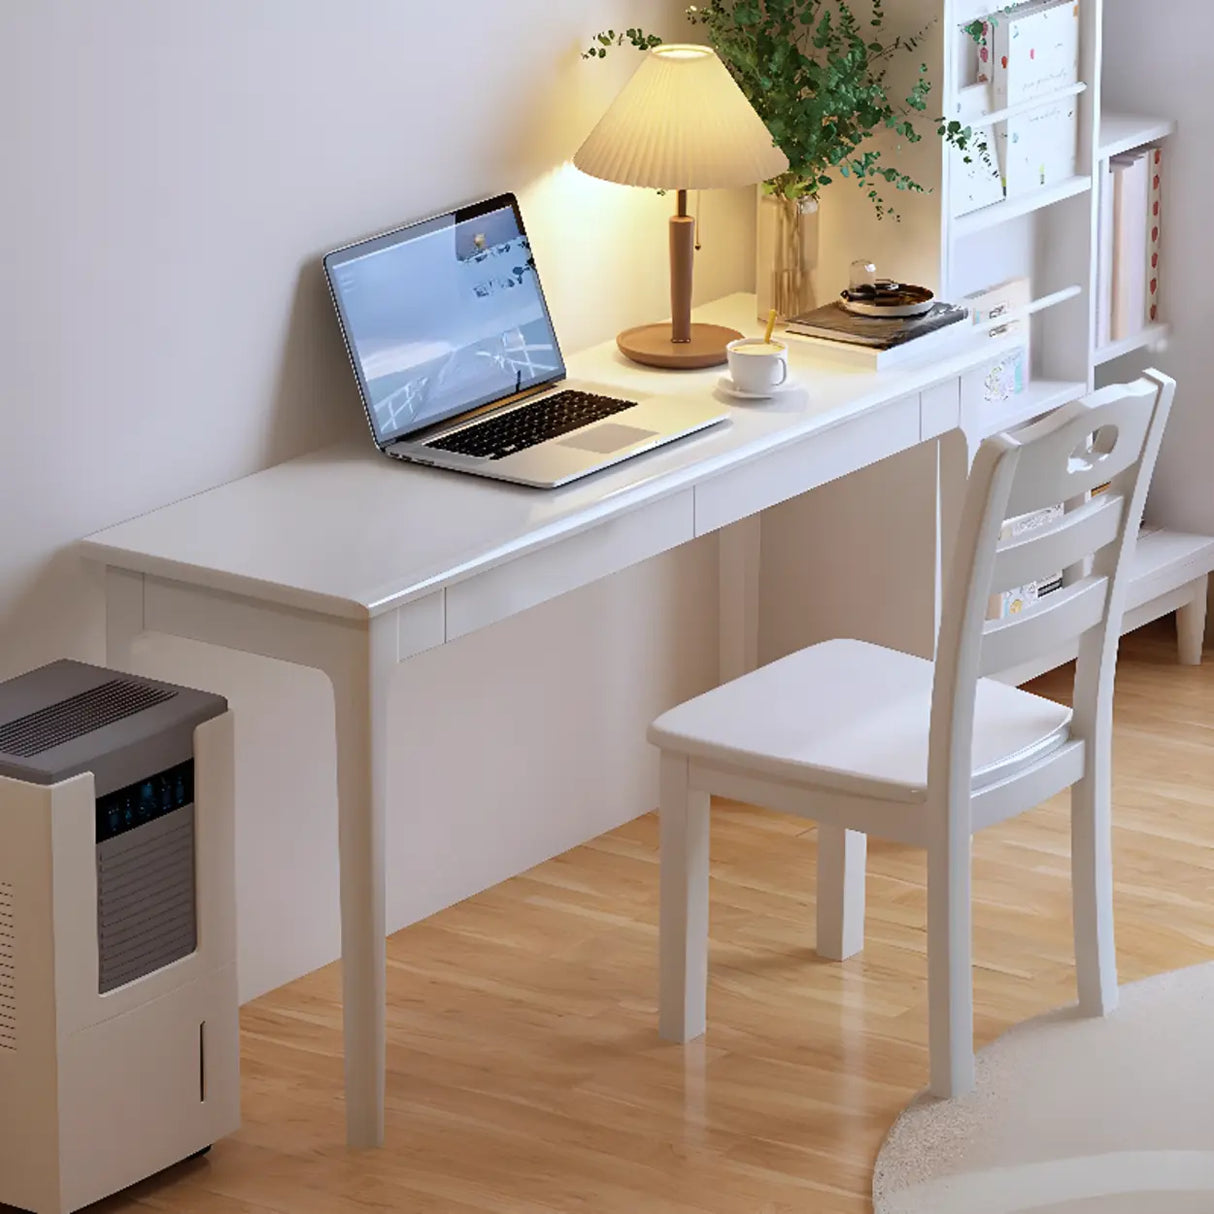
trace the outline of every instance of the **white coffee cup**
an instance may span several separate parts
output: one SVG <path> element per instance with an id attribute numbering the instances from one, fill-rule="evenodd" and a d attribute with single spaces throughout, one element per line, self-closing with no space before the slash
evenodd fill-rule
<path id="1" fill-rule="evenodd" d="M 726 346 L 731 378 L 735 386 L 742 391 L 759 395 L 769 393 L 786 382 L 788 374 L 788 353 L 786 345 L 776 340 L 767 341 L 760 337 L 736 339 Z"/>

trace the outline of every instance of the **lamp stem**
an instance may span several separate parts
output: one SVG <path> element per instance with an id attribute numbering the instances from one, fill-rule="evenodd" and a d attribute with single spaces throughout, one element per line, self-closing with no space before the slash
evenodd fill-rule
<path id="1" fill-rule="evenodd" d="M 693 278 L 695 221 L 687 213 L 687 191 L 680 189 L 677 193 L 677 211 L 670 221 L 670 274 L 672 330 L 671 339 L 673 343 L 689 343 L 691 339 L 691 303 Z"/>

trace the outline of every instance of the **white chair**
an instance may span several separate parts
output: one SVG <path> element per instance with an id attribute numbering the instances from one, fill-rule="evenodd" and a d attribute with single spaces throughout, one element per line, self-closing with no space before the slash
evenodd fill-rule
<path id="1" fill-rule="evenodd" d="M 842 958 L 862 946 L 866 834 L 920 846 L 928 851 L 928 954 L 931 1091 L 942 1098 L 973 1088 L 970 834 L 1021 813 L 1071 786 L 1074 930 L 1080 1009 L 1103 1016 L 1117 999 L 1112 913 L 1110 770 L 1112 691 L 1128 569 L 1152 472 L 1176 385 L 1170 378 L 1152 371 L 1135 383 L 1111 387 L 1061 408 L 1031 426 L 983 441 L 971 471 L 943 612 L 935 663 L 857 640 L 832 640 L 797 652 L 668 711 L 648 731 L 661 755 L 660 1033 L 667 1040 L 687 1041 L 706 1027 L 709 807 L 712 793 L 819 821 L 818 948 L 827 957 Z M 1072 710 L 988 677 L 1069 643 L 1080 644 Z M 1063 568 L 1065 585 L 1019 615 L 987 621 L 988 597 Z M 1060 521 L 1007 541 L 1000 538 L 1004 520 L 1061 503 L 1067 507 Z M 1111 487 L 1093 498 L 1089 491 L 1107 481 Z"/>

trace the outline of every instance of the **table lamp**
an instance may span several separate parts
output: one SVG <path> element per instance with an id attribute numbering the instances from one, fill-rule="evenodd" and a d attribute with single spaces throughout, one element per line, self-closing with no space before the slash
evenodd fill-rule
<path id="1" fill-rule="evenodd" d="M 690 369 L 717 365 L 726 362 L 726 344 L 742 335 L 724 326 L 691 323 L 695 221 L 687 214 L 687 190 L 748 186 L 787 171 L 788 161 L 719 57 L 707 45 L 667 44 L 653 48 L 578 150 L 573 164 L 590 175 L 621 184 L 677 191 L 677 211 L 670 221 L 671 322 L 641 326 L 621 332 L 616 340 L 622 353 L 634 361 L 651 366 Z"/>

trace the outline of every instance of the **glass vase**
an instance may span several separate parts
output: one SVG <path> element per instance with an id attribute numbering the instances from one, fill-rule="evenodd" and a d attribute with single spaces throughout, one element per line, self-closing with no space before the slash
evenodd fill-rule
<path id="1" fill-rule="evenodd" d="M 812 198 L 790 199 L 760 191 L 758 202 L 756 262 L 756 288 L 758 318 L 764 320 L 773 306 L 782 321 L 816 308 L 816 280 L 818 260 L 818 202 Z"/>

